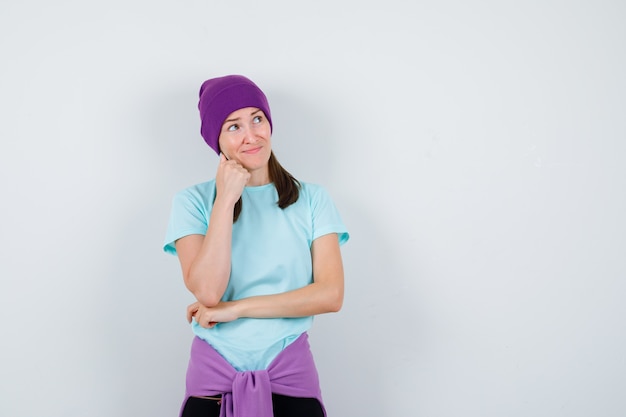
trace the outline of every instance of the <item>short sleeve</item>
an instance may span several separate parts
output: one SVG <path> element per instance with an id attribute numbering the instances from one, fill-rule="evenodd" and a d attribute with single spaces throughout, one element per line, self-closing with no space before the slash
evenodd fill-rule
<path id="1" fill-rule="evenodd" d="M 308 184 L 310 195 L 310 204 L 312 212 L 313 235 L 312 238 L 314 240 L 321 236 L 331 233 L 337 233 L 340 246 L 349 241 L 349 234 L 336 207 L 327 191 L 322 186 Z"/>
<path id="2" fill-rule="evenodd" d="M 176 194 L 173 199 L 171 212 L 163 248 L 165 252 L 176 255 L 175 242 L 182 237 L 194 234 L 198 234 L 205 235 L 208 227 L 208 221 L 210 214 L 210 205 L 206 202 L 213 201 L 213 196 L 207 194 L 214 194 L 214 187 L 208 187 L 205 183 L 200 186 L 196 186 L 188 188 Z M 203 192 L 208 189 L 209 193 Z"/>

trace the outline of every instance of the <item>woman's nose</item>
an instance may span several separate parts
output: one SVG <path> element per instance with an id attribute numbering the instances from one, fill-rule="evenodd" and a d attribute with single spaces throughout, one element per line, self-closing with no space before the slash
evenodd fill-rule
<path id="1" fill-rule="evenodd" d="M 249 128 L 245 130 L 244 135 L 244 141 L 247 143 L 253 143 L 257 141 L 257 138 L 253 129 L 249 129 Z"/>

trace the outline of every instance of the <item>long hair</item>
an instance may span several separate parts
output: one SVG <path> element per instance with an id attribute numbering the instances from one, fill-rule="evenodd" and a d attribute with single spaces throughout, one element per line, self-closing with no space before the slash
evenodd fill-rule
<path id="1" fill-rule="evenodd" d="M 280 165 L 272 150 L 268 163 L 269 178 L 277 189 L 278 197 L 277 205 L 282 209 L 284 209 L 297 201 L 299 197 L 300 182 L 285 169 Z M 236 222 L 242 210 L 242 200 L 241 196 L 234 206 L 233 217 L 233 223 Z"/>

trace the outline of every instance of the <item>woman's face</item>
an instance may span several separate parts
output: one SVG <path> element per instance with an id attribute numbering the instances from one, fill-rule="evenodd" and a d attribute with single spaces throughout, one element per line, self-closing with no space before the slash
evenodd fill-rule
<path id="1" fill-rule="evenodd" d="M 271 152 L 271 127 L 263 111 L 255 107 L 247 107 L 235 111 L 228 116 L 222 126 L 219 138 L 219 144 L 221 152 L 229 159 L 239 162 L 242 166 L 250 171 L 266 168 Z"/>

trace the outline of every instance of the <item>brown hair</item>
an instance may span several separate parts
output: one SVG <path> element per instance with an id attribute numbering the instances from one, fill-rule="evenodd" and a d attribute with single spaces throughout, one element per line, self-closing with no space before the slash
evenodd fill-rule
<path id="1" fill-rule="evenodd" d="M 285 169 L 280 165 L 272 150 L 268 163 L 269 178 L 274 184 L 278 193 L 278 199 L 277 203 L 280 208 L 284 209 L 297 201 L 299 197 L 300 182 Z M 234 206 L 233 219 L 233 223 L 237 221 L 242 209 L 242 200 L 241 196 Z"/>

